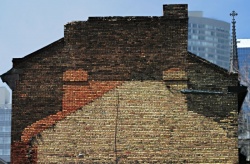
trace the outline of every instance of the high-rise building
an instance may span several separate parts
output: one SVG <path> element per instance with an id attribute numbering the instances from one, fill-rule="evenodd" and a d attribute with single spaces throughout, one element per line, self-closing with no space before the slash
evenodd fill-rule
<path id="1" fill-rule="evenodd" d="M 201 11 L 192 11 L 187 14 L 189 14 L 188 35 L 188 51 L 189 51 L 213 63 L 218 65 L 223 68 L 228 69 L 229 69 L 230 57 L 230 23 L 214 19 L 203 17 L 203 12 Z"/>
<path id="2" fill-rule="evenodd" d="M 250 141 L 249 143 L 250 131 L 249 125 L 250 117 L 249 113 L 250 111 L 250 105 L 249 107 L 250 99 L 250 93 L 248 92 L 242 107 L 243 115 L 240 122 L 239 123 L 239 146 L 241 149 L 241 151 L 239 152 L 245 156 L 247 161 L 250 161 L 250 147 L 249 149 Z M 237 45 L 238 59 L 240 74 L 240 79 L 242 84 L 249 87 L 250 83 L 250 39 L 237 39 Z"/>
<path id="3" fill-rule="evenodd" d="M 244 85 L 249 86 L 250 82 L 250 48 L 250 39 L 238 39 L 237 41 L 237 45 L 238 57 L 240 73 L 241 83 Z M 250 110 L 248 103 L 246 101 L 243 105 L 243 109 L 248 110 L 248 109 Z M 250 98 L 249 93 L 245 100 L 250 102 Z"/>
<path id="4" fill-rule="evenodd" d="M 249 69 L 250 67 L 250 39 L 238 39 L 237 42 L 238 52 L 239 66 L 241 71 L 246 71 L 247 66 Z"/>
<path id="5" fill-rule="evenodd" d="M 0 158 L 7 162 L 10 162 L 10 153 L 11 135 L 11 110 L 10 93 L 6 87 L 0 87 Z"/>

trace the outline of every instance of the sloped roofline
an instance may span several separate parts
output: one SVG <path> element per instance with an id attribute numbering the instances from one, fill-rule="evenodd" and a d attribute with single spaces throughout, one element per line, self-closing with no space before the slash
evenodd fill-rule
<path id="1" fill-rule="evenodd" d="M 2 80 L 2 81 L 7 83 L 12 90 L 16 89 L 15 88 L 15 82 L 18 78 L 19 80 L 19 74 L 23 73 L 22 69 L 18 69 L 18 65 L 30 59 L 43 52 L 43 51 L 47 51 L 48 49 L 53 47 L 64 43 L 64 37 L 60 39 L 38 50 L 27 55 L 22 58 L 13 58 L 12 62 L 13 64 L 11 69 L 4 73 L 5 74 L 0 75 L 0 77 Z M 12 77 L 8 77 L 11 75 L 13 75 Z"/>
<path id="2" fill-rule="evenodd" d="M 12 63 L 13 61 L 13 67 L 27 60 L 28 59 L 29 59 L 42 52 L 45 51 L 50 48 L 59 44 L 60 44 L 64 42 L 64 37 L 61 38 L 55 41 L 48 45 L 46 45 L 46 46 L 39 49 L 21 58 L 13 58 Z"/>
<path id="3" fill-rule="evenodd" d="M 207 66 L 215 70 L 216 71 L 218 71 L 225 75 L 230 76 L 238 77 L 238 73 L 231 73 L 226 69 L 219 66 L 205 59 L 200 57 L 195 54 L 188 51 L 188 55 L 195 60 L 201 62 Z"/>

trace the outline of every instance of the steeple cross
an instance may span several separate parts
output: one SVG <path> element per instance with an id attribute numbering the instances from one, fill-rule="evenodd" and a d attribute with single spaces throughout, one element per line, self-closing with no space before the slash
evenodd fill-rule
<path id="1" fill-rule="evenodd" d="M 234 17 L 238 15 L 235 11 L 232 11 L 230 14 L 231 17 L 232 15 L 233 19 L 234 21 Z"/>
<path id="2" fill-rule="evenodd" d="M 238 15 L 235 11 L 233 11 L 230 13 L 230 17 L 231 16 L 233 17 L 232 24 L 232 42 L 231 44 L 232 48 L 230 58 L 230 67 L 229 71 L 233 73 L 238 73 L 239 69 L 238 59 L 237 48 L 236 30 L 235 26 L 236 22 L 234 18 Z"/>

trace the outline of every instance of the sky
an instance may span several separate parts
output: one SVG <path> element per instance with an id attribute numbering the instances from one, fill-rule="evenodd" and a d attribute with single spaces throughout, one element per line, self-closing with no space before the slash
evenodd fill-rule
<path id="1" fill-rule="evenodd" d="M 91 16 L 162 16 L 162 8 L 163 4 L 188 4 L 188 11 L 203 11 L 203 16 L 206 17 L 231 22 L 232 18 L 228 15 L 234 10 L 239 14 L 236 18 L 237 38 L 250 38 L 250 0 L 21 0 L 0 0 L 0 75 L 8 71 L 12 66 L 12 58 L 21 58 L 57 40 L 64 36 L 64 25 L 72 21 L 85 21 Z M 7 86 L 7 85 L 0 80 L 0 86 Z"/>

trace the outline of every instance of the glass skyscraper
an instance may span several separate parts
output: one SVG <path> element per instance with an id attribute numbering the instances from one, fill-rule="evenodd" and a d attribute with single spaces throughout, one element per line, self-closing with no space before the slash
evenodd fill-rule
<path id="1" fill-rule="evenodd" d="M 189 51 L 219 66 L 228 70 L 229 69 L 230 59 L 230 23 L 214 19 L 207 18 L 203 17 L 203 13 L 200 11 L 192 11 L 187 14 L 189 14 L 188 35 L 188 51 Z"/>
<path id="2" fill-rule="evenodd" d="M 245 72 L 247 68 L 250 69 L 250 39 L 238 39 L 237 42 L 238 58 L 239 62 L 239 66 L 240 70 Z"/>
<path id="3" fill-rule="evenodd" d="M 250 84 L 250 39 L 238 39 L 237 42 L 238 59 L 239 63 L 240 75 L 241 83 L 246 86 L 249 86 Z M 250 104 L 250 95 L 248 91 L 248 94 L 243 105 L 243 109 L 248 110 L 250 111 L 249 102 Z"/>
<path id="4" fill-rule="evenodd" d="M 4 87 L 0 87 L 0 158 L 7 162 L 10 162 L 10 157 L 11 131 L 11 111 L 10 96 L 10 92 Z"/>
<path id="5" fill-rule="evenodd" d="M 249 161 L 250 159 L 250 146 L 249 148 L 250 142 L 249 138 L 250 134 L 250 129 L 249 125 L 250 117 L 250 93 L 249 89 L 250 83 L 250 39 L 237 39 L 237 46 L 238 58 L 240 74 L 240 78 L 241 84 L 242 84 L 248 87 L 248 93 L 245 99 L 243 104 L 242 109 L 243 114 L 241 119 L 239 123 L 239 145 L 241 149 L 241 154 L 245 155 L 247 157 L 247 161 Z"/>

